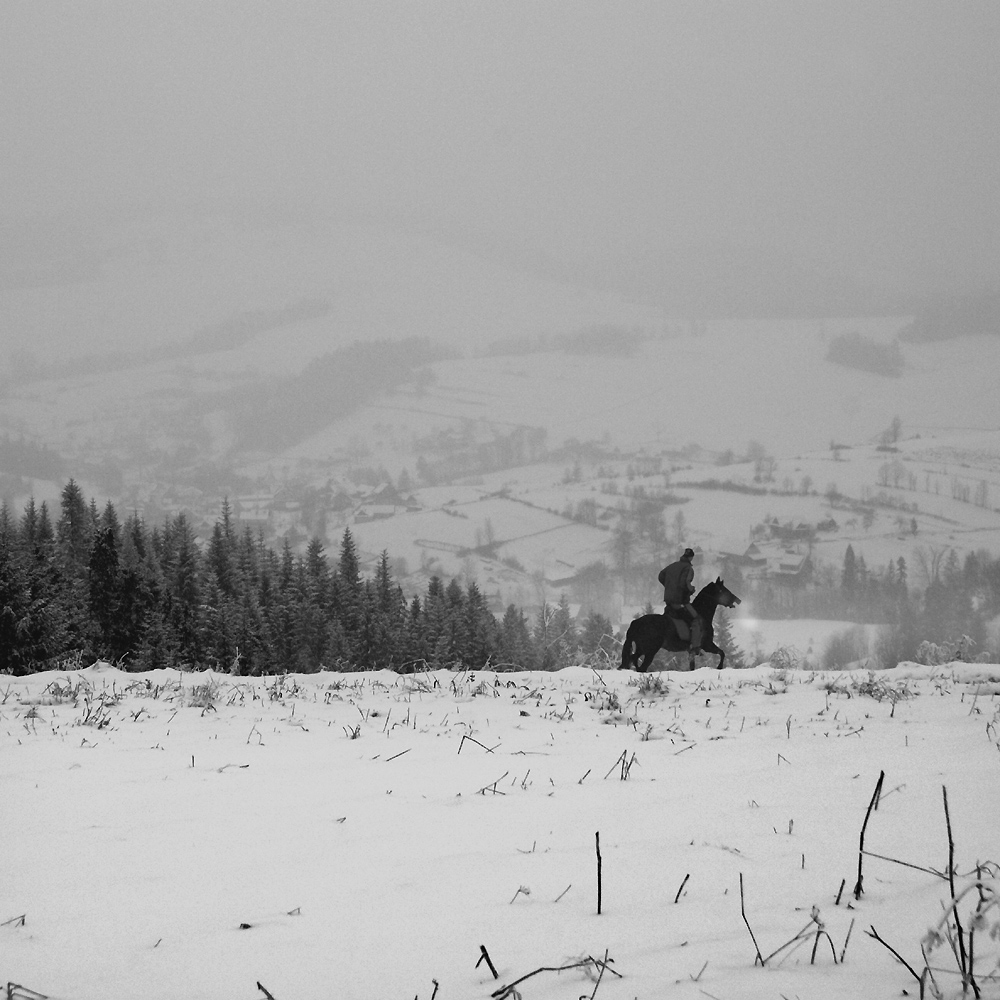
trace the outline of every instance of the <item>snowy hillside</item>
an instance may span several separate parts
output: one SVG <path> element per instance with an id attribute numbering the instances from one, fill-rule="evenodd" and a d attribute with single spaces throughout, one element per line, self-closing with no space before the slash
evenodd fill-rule
<path id="1" fill-rule="evenodd" d="M 596 291 L 487 259 L 441 236 L 372 219 L 335 217 L 245 205 L 207 202 L 123 210 L 115 217 L 54 220 L 50 242 L 11 226 L 11 252 L 21 251 L 21 279 L 0 283 L 0 316 L 5 330 L 4 351 L 33 351 L 41 364 L 97 352 L 131 353 L 186 340 L 200 330 L 252 310 L 272 309 L 306 297 L 329 301 L 333 309 L 327 322 L 306 324 L 272 342 L 269 363 L 294 364 L 352 341 L 420 336 L 453 344 L 483 344 L 493 339 L 601 322 L 647 325 L 661 322 L 661 310 L 631 304 L 618 295 Z M 49 257 L 85 260 L 86 267 L 56 269 Z M 76 243 L 67 237 L 67 230 L 78 230 Z"/>

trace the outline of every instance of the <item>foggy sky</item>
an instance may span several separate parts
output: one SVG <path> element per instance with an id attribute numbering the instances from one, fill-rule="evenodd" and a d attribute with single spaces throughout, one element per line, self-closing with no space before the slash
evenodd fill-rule
<path id="1" fill-rule="evenodd" d="M 855 280 L 912 288 L 990 282 L 1000 273 L 1000 6 L 993 2 L 669 3 L 299 3 L 4 3 L 0 16 L 0 213 L 92 211 L 148 198 L 243 197 L 341 211 L 358 210 L 510 237 L 562 260 L 612 259 L 640 271 L 691 247 L 726 247 L 735 269 L 760 257 L 818 262 Z"/>

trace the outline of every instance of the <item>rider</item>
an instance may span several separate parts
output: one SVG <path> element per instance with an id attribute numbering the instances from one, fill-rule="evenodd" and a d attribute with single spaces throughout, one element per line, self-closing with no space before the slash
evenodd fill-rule
<path id="1" fill-rule="evenodd" d="M 686 548 L 678 561 L 672 563 L 662 569 L 657 578 L 664 588 L 664 615 L 676 621 L 680 619 L 690 627 L 690 649 L 698 649 L 701 641 L 701 618 L 690 603 L 691 596 L 695 593 L 693 563 L 694 551 L 690 548 Z M 681 633 L 681 640 L 686 637 Z"/>

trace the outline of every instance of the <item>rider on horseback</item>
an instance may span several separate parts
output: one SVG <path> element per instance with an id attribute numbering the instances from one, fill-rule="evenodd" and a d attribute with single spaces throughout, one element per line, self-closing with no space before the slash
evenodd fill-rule
<path id="1" fill-rule="evenodd" d="M 665 608 L 663 614 L 671 620 L 677 630 L 680 639 L 687 641 L 690 630 L 690 648 L 695 651 L 701 644 L 701 618 L 691 604 L 690 600 L 695 591 L 694 582 L 694 570 L 692 564 L 694 552 L 691 548 L 686 548 L 679 560 L 663 568 L 658 575 L 659 582 L 663 585 Z"/>

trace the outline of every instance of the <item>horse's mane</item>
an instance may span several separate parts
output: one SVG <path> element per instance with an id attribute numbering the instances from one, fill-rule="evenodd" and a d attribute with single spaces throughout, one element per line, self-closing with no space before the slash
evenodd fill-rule
<path id="1" fill-rule="evenodd" d="M 718 591 L 720 584 L 718 580 L 714 580 L 705 585 L 691 601 L 692 606 L 703 616 L 713 616 L 718 603 L 712 601 L 709 591 Z"/>

